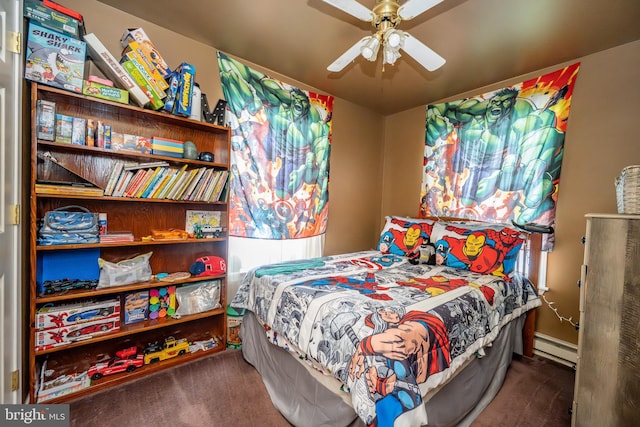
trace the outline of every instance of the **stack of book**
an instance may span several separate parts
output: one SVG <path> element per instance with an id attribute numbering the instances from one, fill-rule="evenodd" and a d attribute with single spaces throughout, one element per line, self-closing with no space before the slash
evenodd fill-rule
<path id="1" fill-rule="evenodd" d="M 36 183 L 35 189 L 36 194 L 70 195 L 86 196 L 91 197 L 99 197 L 104 195 L 104 191 L 100 188 L 82 185 L 66 184 L 61 183 L 59 184 L 52 184 Z"/>
<path id="2" fill-rule="evenodd" d="M 133 234 L 128 232 L 123 232 L 121 233 L 112 233 L 108 234 L 100 235 L 100 243 L 106 243 L 127 242 L 133 242 L 134 238 Z"/>

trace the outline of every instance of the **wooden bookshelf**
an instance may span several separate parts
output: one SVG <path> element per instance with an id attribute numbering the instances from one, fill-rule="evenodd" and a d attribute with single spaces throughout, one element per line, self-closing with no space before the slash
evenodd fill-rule
<path id="1" fill-rule="evenodd" d="M 203 168 L 210 171 L 211 178 L 229 174 L 230 132 L 228 128 L 159 112 L 93 98 L 54 88 L 31 83 L 31 151 L 29 256 L 30 260 L 29 291 L 29 355 L 30 401 L 36 404 L 42 366 L 45 360 L 53 375 L 46 379 L 63 378 L 88 370 L 90 366 L 124 348 L 135 345 L 141 353 L 149 342 L 162 342 L 166 337 L 185 338 L 190 342 L 216 340 L 215 348 L 189 353 L 139 368 L 134 371 L 115 374 L 93 381 L 90 387 L 45 402 L 60 403 L 100 390 L 222 350 L 226 347 L 226 275 L 200 277 L 194 276 L 170 282 L 157 280 L 157 273 L 188 272 L 191 265 L 198 257 L 214 255 L 227 259 L 227 234 L 214 238 L 153 241 L 149 238 L 153 230 L 184 230 L 187 210 L 217 211 L 221 213 L 221 226 L 227 228 L 227 204 L 218 193 L 218 198 L 185 199 L 153 196 L 150 187 L 144 197 L 119 197 L 99 194 L 109 183 L 118 164 L 150 163 L 162 165 L 148 168 L 159 172 L 182 171 L 186 173 Z M 111 124 L 113 131 L 146 137 L 150 140 L 154 136 L 183 141 L 193 141 L 199 151 L 214 153 L 215 163 L 130 151 L 119 151 L 103 148 L 47 141 L 37 139 L 37 100 L 54 101 L 57 113 Z M 98 251 L 101 259 L 114 263 L 145 253 L 152 252 L 149 264 L 154 275 L 151 280 L 126 285 L 93 289 L 77 289 L 45 295 L 38 293 L 38 284 L 45 274 L 40 267 L 44 258 L 52 254 L 69 254 L 68 262 L 58 268 L 64 273 L 73 274 L 73 254 L 80 249 Z M 118 329 L 60 346 L 36 349 L 36 333 L 35 314 L 44 306 L 67 304 L 92 299 L 120 298 L 121 311 Z M 196 284 L 207 280 L 220 280 L 220 307 L 205 312 L 174 318 L 150 319 L 125 325 L 123 316 L 124 296 L 127 292 L 148 290 L 168 286 L 178 287 Z M 37 244 L 38 225 L 45 212 L 69 205 L 80 205 L 95 213 L 107 213 L 107 231 L 132 233 L 134 241 L 104 243 L 43 246 Z M 82 191 L 82 187 L 64 185 L 58 190 L 42 186 L 54 182 L 92 183 L 94 191 Z M 204 182 L 194 184 L 204 195 L 206 187 L 216 187 L 213 182 Z M 46 157 L 53 155 L 55 162 Z"/>

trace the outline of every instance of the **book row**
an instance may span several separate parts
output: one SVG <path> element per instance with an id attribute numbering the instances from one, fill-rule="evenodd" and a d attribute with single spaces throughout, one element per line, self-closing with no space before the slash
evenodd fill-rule
<path id="1" fill-rule="evenodd" d="M 146 167 L 118 160 L 110 176 L 104 191 L 104 196 L 139 198 L 146 198 L 210 202 L 225 201 L 228 176 L 228 170 L 218 170 L 208 167 L 187 169 L 188 165 L 184 165 L 179 168 L 162 165 Z"/>

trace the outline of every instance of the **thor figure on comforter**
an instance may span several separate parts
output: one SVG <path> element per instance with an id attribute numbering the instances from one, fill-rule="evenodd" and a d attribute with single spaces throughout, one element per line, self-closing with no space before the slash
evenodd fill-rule
<path id="1" fill-rule="evenodd" d="M 449 366 L 450 359 L 448 333 L 443 323 L 438 317 L 418 311 L 412 311 L 403 316 L 404 309 L 382 308 L 367 318 L 365 324 L 373 328 L 374 334 L 363 339 L 351 361 L 350 372 L 350 379 L 358 378 L 365 373 L 370 395 L 376 400 L 377 426 L 392 426 L 395 418 L 403 412 L 417 407 L 422 401 L 419 388 L 415 384 L 424 383 L 429 375 L 441 371 Z M 387 359 L 387 366 L 379 369 L 374 366 L 365 371 L 366 355 L 378 355 Z"/>

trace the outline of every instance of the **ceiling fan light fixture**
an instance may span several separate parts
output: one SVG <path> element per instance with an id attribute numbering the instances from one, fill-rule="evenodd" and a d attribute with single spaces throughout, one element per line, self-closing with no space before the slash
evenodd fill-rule
<path id="1" fill-rule="evenodd" d="M 354 44 L 331 64 L 326 68 L 332 72 L 337 72 L 342 70 L 360 55 L 371 62 L 376 61 L 378 50 L 383 49 L 383 72 L 385 64 L 393 65 L 401 55 L 400 50 L 404 51 L 407 55 L 429 71 L 433 71 L 446 63 L 445 59 L 408 33 L 395 28 L 403 21 L 409 20 L 438 4 L 444 0 L 375 0 L 375 6 L 370 10 L 365 7 L 356 0 L 322 0 L 325 2 L 363 21 L 370 22 L 374 29 L 373 35 L 364 37 Z"/>
<path id="2" fill-rule="evenodd" d="M 361 55 L 366 59 L 370 61 L 375 61 L 381 43 L 379 38 L 375 34 L 374 36 L 370 36 L 369 40 L 362 46 L 361 51 Z"/>
<path id="3" fill-rule="evenodd" d="M 399 50 L 398 48 L 394 48 L 391 46 L 387 44 L 386 43 L 383 49 L 383 63 L 386 64 L 393 65 L 400 56 Z"/>
<path id="4" fill-rule="evenodd" d="M 395 49 L 399 49 L 401 46 L 403 35 L 401 31 L 394 29 L 389 29 L 384 33 L 385 44 Z"/>

